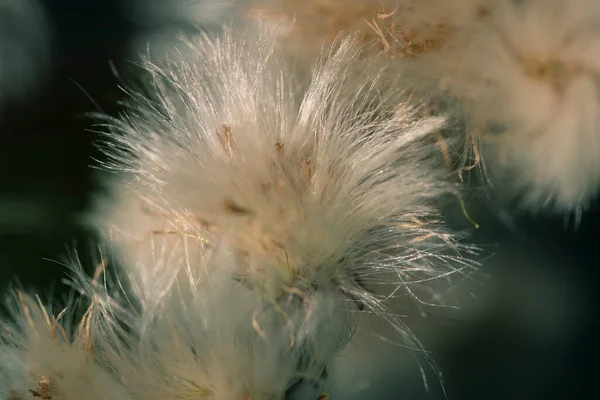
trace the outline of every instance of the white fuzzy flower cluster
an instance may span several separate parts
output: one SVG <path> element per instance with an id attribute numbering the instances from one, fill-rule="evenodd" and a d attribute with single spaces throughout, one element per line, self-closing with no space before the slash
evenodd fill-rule
<path id="1" fill-rule="evenodd" d="M 399 82 L 378 59 L 364 58 L 359 36 L 348 34 L 332 42 L 301 74 L 270 28 L 251 22 L 247 28 L 229 27 L 218 37 L 206 35 L 189 39 L 189 50 L 163 63 L 145 63 L 149 78 L 145 93 L 131 92 L 126 111 L 118 118 L 105 118 L 106 134 L 102 147 L 109 159 L 102 166 L 116 174 L 115 201 L 103 202 L 92 220 L 119 253 L 123 267 L 116 280 L 107 279 L 111 269 L 103 262 L 91 279 L 76 267 L 75 284 L 82 298 L 55 316 L 39 302 L 18 292 L 11 302 L 12 322 L 4 324 L 0 336 L 0 398 L 13 400 L 39 397 L 48 400 L 112 399 L 137 400 L 194 399 L 236 400 L 327 399 L 320 389 L 329 363 L 351 339 L 361 310 L 382 317 L 414 348 L 420 345 L 396 314 L 386 311 L 387 302 L 406 294 L 424 303 L 444 301 L 439 297 L 453 275 L 469 274 L 472 267 L 459 253 L 466 250 L 443 228 L 436 201 L 455 190 L 446 167 L 446 140 L 440 141 L 443 117 L 424 117 L 419 103 L 407 102 Z"/>
<path id="2" fill-rule="evenodd" d="M 599 97 L 600 69 L 600 12 L 595 1 L 525 0 L 490 2 L 490 6 L 482 10 L 476 22 L 468 26 L 464 33 L 459 34 L 449 49 L 454 56 L 452 70 L 456 72 L 444 80 L 450 94 L 461 100 L 471 122 L 469 127 L 482 144 L 482 152 L 499 189 L 510 188 L 524 207 L 534 210 L 541 208 L 559 212 L 576 212 L 587 207 L 596 195 L 600 184 L 600 162 L 596 154 L 600 147 L 600 101 Z"/>

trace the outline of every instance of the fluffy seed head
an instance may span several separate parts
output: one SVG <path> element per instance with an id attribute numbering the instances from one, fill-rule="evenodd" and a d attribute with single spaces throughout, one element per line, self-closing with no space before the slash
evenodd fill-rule
<path id="1" fill-rule="evenodd" d="M 240 260 L 241 274 L 251 281 L 260 281 L 266 291 L 277 293 L 281 287 L 298 281 L 338 285 L 342 290 L 354 291 L 391 273 L 397 285 L 457 271 L 441 257 L 440 270 L 427 259 L 433 251 L 452 247 L 452 238 L 440 230 L 433 201 L 450 190 L 438 165 L 442 158 L 436 135 L 443 122 L 441 118 L 416 119 L 414 106 L 398 102 L 405 95 L 383 78 L 383 69 L 374 61 L 359 62 L 360 50 L 354 37 L 339 41 L 331 52 L 325 53 L 306 82 L 295 79 L 292 68 L 278 57 L 269 35 L 240 39 L 230 32 L 217 41 L 202 38 L 193 44 L 199 57 L 192 60 L 178 60 L 166 65 L 146 65 L 152 75 L 152 97 L 137 96 L 128 113 L 115 124 L 105 149 L 111 160 L 106 167 L 130 174 L 125 180 L 150 214 L 169 223 L 174 231 L 204 240 L 209 246 L 217 247 L 224 241 Z"/>
<path id="2" fill-rule="evenodd" d="M 442 229 L 434 201 L 451 191 L 437 134 L 444 122 L 442 118 L 418 118 L 418 107 L 400 101 L 406 98 L 375 59 L 362 59 L 356 36 L 339 39 L 313 66 L 304 80 L 268 33 L 259 28 L 240 32 L 228 31 L 216 41 L 203 36 L 189 43 L 196 57 L 175 59 L 163 64 L 147 63 L 150 94 L 133 94 L 127 110 L 119 119 L 108 119 L 109 131 L 103 147 L 109 159 L 104 165 L 123 181 L 115 187 L 119 201 L 111 206 L 99 225 L 116 234 L 113 238 L 125 256 L 125 266 L 142 309 L 139 322 L 125 324 L 138 328 L 143 350 L 153 370 L 140 372 L 133 357 L 111 356 L 124 362 L 118 369 L 140 396 L 149 384 L 159 396 L 191 396 L 171 377 L 184 375 L 196 387 L 219 398 L 281 398 L 302 378 L 312 383 L 353 334 L 355 310 L 365 307 L 384 317 L 402 332 L 403 324 L 395 315 L 385 312 L 384 300 L 406 293 L 444 302 L 436 283 L 470 268 L 460 255 L 454 238 Z M 185 343 L 182 359 L 176 359 L 174 348 Z"/>

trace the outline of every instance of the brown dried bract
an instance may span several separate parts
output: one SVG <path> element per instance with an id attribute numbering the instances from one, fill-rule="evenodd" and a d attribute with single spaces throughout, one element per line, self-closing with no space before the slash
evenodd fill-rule
<path id="1" fill-rule="evenodd" d="M 531 78 L 543 80 L 551 85 L 555 93 L 560 94 L 564 93 L 569 80 L 575 75 L 580 72 L 581 68 L 576 65 L 567 63 L 557 59 L 553 59 L 544 61 L 531 57 L 523 57 L 522 61 L 525 72 Z"/>
<path id="2" fill-rule="evenodd" d="M 315 172 L 310 160 L 308 159 L 304 159 L 306 160 L 301 161 L 300 168 L 302 175 L 302 176 L 305 180 L 310 182 L 313 178 Z"/>
<path id="3" fill-rule="evenodd" d="M 230 200 L 225 200 L 223 203 L 223 209 L 227 212 L 234 214 L 241 215 L 254 215 L 255 213 L 254 211 L 236 204 L 234 201 Z"/>
<path id="4" fill-rule="evenodd" d="M 232 133 L 232 129 L 229 125 L 223 124 L 221 128 L 217 130 L 217 135 L 219 139 L 221 145 L 224 151 L 231 157 L 236 150 L 236 146 L 234 137 Z"/>
<path id="5" fill-rule="evenodd" d="M 274 144 L 276 150 L 280 157 L 284 155 L 284 144 L 280 143 L 281 142 L 276 142 L 275 145 Z"/>
<path id="6" fill-rule="evenodd" d="M 29 390 L 33 397 L 38 397 L 44 400 L 54 400 L 58 392 L 56 387 L 50 380 L 50 378 L 46 376 L 42 376 L 40 380 L 37 385 L 38 385 L 36 390 L 30 389 Z"/>
<path id="7" fill-rule="evenodd" d="M 376 13 L 372 21 L 363 20 L 376 36 L 380 44 L 381 51 L 392 58 L 403 58 L 418 55 L 423 53 L 440 49 L 447 41 L 454 31 L 450 26 L 440 21 L 437 23 L 423 22 L 419 24 L 406 24 L 411 18 L 411 12 L 410 7 L 400 10 L 398 6 L 393 10 L 389 12 L 384 9 Z"/>
<path id="8" fill-rule="evenodd" d="M 91 333 L 92 329 L 93 317 L 94 307 L 95 305 L 93 301 L 83 316 L 80 325 L 80 334 L 84 340 L 83 347 L 86 352 L 91 355 L 95 355 L 95 344 Z"/>

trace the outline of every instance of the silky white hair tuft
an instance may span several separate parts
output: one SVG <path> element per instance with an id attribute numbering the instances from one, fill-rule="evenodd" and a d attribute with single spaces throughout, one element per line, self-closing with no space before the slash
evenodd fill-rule
<path id="1" fill-rule="evenodd" d="M 301 282 L 309 286 L 334 286 L 378 312 L 384 312 L 376 294 L 418 293 L 417 288 L 435 287 L 432 281 L 444 281 L 455 273 L 468 273 L 472 266 L 457 252 L 461 248 L 452 236 L 442 228 L 435 201 L 454 190 L 448 179 L 437 134 L 445 121 L 440 117 L 417 118 L 418 106 L 399 101 L 407 96 L 385 77 L 385 66 L 372 59 L 360 60 L 360 48 L 354 35 L 337 41 L 330 51 L 325 51 L 307 80 L 298 79 L 291 63 L 279 54 L 271 33 L 251 28 L 240 31 L 229 30 L 216 41 L 205 36 L 189 43 L 198 55 L 193 59 L 178 59 L 162 64 L 145 64 L 152 77 L 151 94 L 134 94 L 128 111 L 119 119 L 107 119 L 112 128 L 103 147 L 110 160 L 104 167 L 123 175 L 125 186 L 134 198 L 122 207 L 129 216 L 149 214 L 142 226 L 131 220 L 132 227 L 155 225 L 153 229 L 134 233 L 136 247 L 152 236 L 170 234 L 201 238 L 206 245 L 217 248 L 224 244 L 242 260 L 239 274 L 250 283 L 260 283 L 267 296 L 275 296 L 285 287 Z M 123 231 L 121 222 L 112 225 Z"/>

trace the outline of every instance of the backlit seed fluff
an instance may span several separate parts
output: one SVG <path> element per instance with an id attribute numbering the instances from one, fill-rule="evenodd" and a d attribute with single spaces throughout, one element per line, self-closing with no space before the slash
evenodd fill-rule
<path id="1" fill-rule="evenodd" d="M 224 249 L 206 251 L 192 256 L 179 250 L 183 242 L 174 244 L 162 237 L 155 244 L 157 260 L 143 268 L 129 268 L 127 276 L 114 281 L 112 267 L 103 260 L 93 277 L 87 277 L 78 263 L 73 265 L 71 274 L 78 298 L 61 311 L 54 314 L 39 300 L 16 291 L 6 302 L 12 318 L 2 321 L 0 333 L 0 399 L 21 400 L 30 397 L 40 397 L 46 400 L 77 399 L 161 400 L 167 398 L 229 400 L 260 400 L 287 399 L 290 391 L 305 393 L 306 399 L 315 399 L 319 396 L 320 378 L 329 361 L 347 342 L 352 334 L 355 315 L 349 312 L 352 307 L 340 292 L 326 290 L 321 293 L 303 292 L 301 285 L 288 289 L 286 297 L 280 301 L 264 298 L 259 291 L 238 278 L 236 256 Z"/>
<path id="2" fill-rule="evenodd" d="M 360 48 L 354 36 L 341 39 L 315 63 L 308 80 L 296 79 L 293 66 L 280 57 L 271 35 L 256 28 L 236 33 L 229 29 L 216 41 L 203 36 L 190 43 L 197 57 L 145 65 L 152 76 L 149 94 L 133 94 L 129 109 L 119 120 L 109 119 L 110 130 L 103 147 L 109 159 L 105 167 L 120 174 L 126 193 L 108 215 L 123 217 L 103 219 L 100 224 L 130 236 L 123 241 L 126 253 L 134 254 L 150 237 L 173 235 L 196 238 L 212 249 L 224 246 L 238 257 L 239 275 L 250 284 L 259 286 L 266 296 L 277 297 L 283 289 L 300 283 L 313 287 L 334 287 L 371 309 L 383 311 L 378 294 L 416 293 L 434 280 L 445 281 L 453 274 L 468 271 L 469 265 L 457 252 L 459 247 L 452 236 L 443 230 L 434 202 L 451 191 L 437 134 L 444 122 L 442 118 L 416 118 L 418 107 L 400 101 L 407 96 L 385 77 L 384 69 L 375 60 L 360 60 Z"/>

